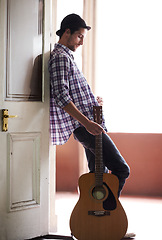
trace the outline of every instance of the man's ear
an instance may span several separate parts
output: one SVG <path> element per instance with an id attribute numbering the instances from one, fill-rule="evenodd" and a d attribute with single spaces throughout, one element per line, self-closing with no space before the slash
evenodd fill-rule
<path id="1" fill-rule="evenodd" d="M 70 33 L 71 35 L 71 30 L 70 29 L 66 29 L 65 32 L 65 33 L 69 35 Z"/>

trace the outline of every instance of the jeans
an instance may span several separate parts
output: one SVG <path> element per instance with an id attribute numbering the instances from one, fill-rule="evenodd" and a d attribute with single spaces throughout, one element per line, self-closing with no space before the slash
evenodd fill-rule
<path id="1" fill-rule="evenodd" d="M 126 178 L 128 178 L 130 172 L 130 168 L 111 139 L 107 134 L 102 133 L 102 140 L 103 160 L 103 172 L 107 173 L 109 169 L 110 170 L 112 174 L 113 174 L 117 176 L 119 180 L 119 185 L 118 196 L 120 196 L 121 191 L 125 183 Z M 75 129 L 73 133 L 75 138 L 76 139 L 84 146 L 88 163 L 88 165 L 90 172 L 95 172 L 95 136 L 91 134 L 83 127 L 78 127 L 80 128 Z"/>

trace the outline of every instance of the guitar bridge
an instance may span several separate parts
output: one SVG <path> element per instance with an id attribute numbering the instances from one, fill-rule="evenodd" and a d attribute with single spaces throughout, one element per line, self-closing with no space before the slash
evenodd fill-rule
<path id="1" fill-rule="evenodd" d="M 88 215 L 92 215 L 95 216 L 100 217 L 108 215 L 110 215 L 110 211 L 104 211 L 100 210 L 102 211 L 88 211 Z"/>

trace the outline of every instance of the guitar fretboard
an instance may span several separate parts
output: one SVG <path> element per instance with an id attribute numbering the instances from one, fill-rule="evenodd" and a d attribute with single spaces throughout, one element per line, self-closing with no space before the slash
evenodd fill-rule
<path id="1" fill-rule="evenodd" d="M 95 176 L 96 186 L 102 186 L 103 182 L 103 161 L 102 146 L 102 134 L 95 136 Z"/>

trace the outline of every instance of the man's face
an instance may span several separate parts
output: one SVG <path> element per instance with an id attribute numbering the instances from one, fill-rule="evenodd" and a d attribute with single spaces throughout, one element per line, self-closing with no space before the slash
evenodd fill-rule
<path id="1" fill-rule="evenodd" d="M 83 45 L 84 41 L 85 38 L 87 33 L 87 29 L 81 28 L 77 31 L 76 31 L 71 35 L 70 33 L 67 41 L 67 47 L 71 50 L 75 52 L 77 48 L 81 45 Z"/>

